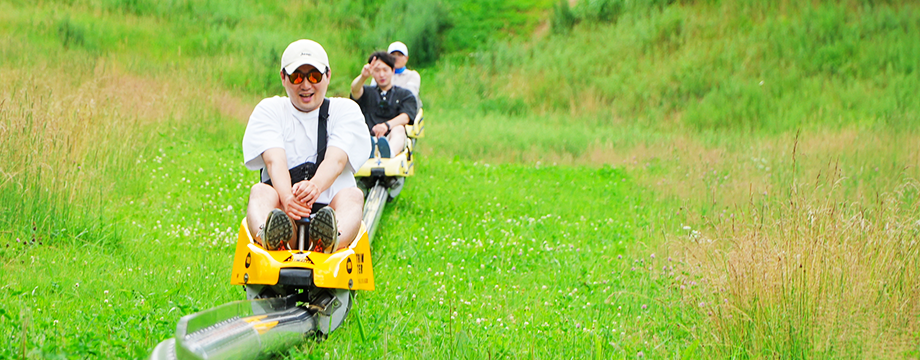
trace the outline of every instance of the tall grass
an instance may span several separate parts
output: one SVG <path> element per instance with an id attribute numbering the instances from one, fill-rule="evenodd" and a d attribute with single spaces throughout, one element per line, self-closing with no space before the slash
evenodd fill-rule
<path id="1" fill-rule="evenodd" d="M 126 110 L 116 103 L 120 97 L 104 64 L 100 64 L 93 69 L 80 69 L 90 63 L 71 62 L 66 69 L 58 65 L 37 64 L 26 72 L 0 71 L 0 81 L 13 86 L 0 91 L 0 137 L 4 139 L 4 151 L 0 163 L 3 179 L 0 183 L 0 198 L 5 205 L 0 213 L 0 226 L 12 237 L 26 241 L 55 245 L 66 239 L 117 245 L 120 241 L 110 238 L 113 234 L 102 210 L 111 192 L 118 188 L 119 179 L 131 173 L 134 157 L 144 149 L 133 148 L 135 144 L 149 142 L 149 134 L 137 130 L 143 127 L 141 117 L 121 113 Z M 68 77 L 51 76 L 61 80 L 48 84 L 48 75 L 62 73 L 72 71 Z"/>
<path id="2" fill-rule="evenodd" d="M 0 226 L 3 236 L 41 245 L 59 245 L 63 243 L 82 242 L 98 245 L 122 246 L 115 223 L 121 215 L 115 211 L 122 208 L 117 199 L 143 193 L 147 190 L 138 181 L 150 176 L 139 169 L 138 162 L 156 157 L 157 149 L 151 147 L 155 140 L 177 130 L 188 132 L 206 131 L 215 124 L 207 119 L 223 117 L 244 119 L 250 109 L 238 110 L 236 95 L 220 91 L 206 91 L 184 80 L 161 81 L 128 73 L 116 56 L 100 56 L 84 49 L 55 49 L 66 62 L 42 58 L 43 49 L 26 44 L 21 38 L 6 39 L 7 49 L 15 49 L 24 58 L 34 58 L 27 67 L 0 68 L 0 81 L 8 85 L 0 90 L 0 134 L 5 148 L 0 159 L 0 199 L 5 205 L 0 208 Z M 191 77 L 185 71 L 172 71 L 180 80 Z"/>
<path id="3" fill-rule="evenodd" d="M 920 87 L 915 60 L 920 31 L 918 8 L 912 3 L 865 5 L 841 3 L 797 3 L 778 6 L 728 2 L 719 5 L 677 4 L 624 11 L 615 23 L 582 21 L 569 33 L 540 37 L 477 53 L 470 61 L 460 62 L 459 72 L 487 76 L 470 76 L 466 87 L 447 88 L 437 96 L 449 99 L 461 98 L 470 91 L 487 99 L 497 99 L 529 109 L 528 115 L 556 112 L 593 117 L 623 118 L 650 126 L 678 127 L 692 131 L 728 131 L 778 134 L 799 129 L 817 129 L 826 127 L 899 128 L 916 129 L 920 101 L 906 90 Z"/>
<path id="4" fill-rule="evenodd" d="M 688 229 L 683 238 L 672 243 L 685 258 L 684 277 L 675 286 L 682 288 L 687 307 L 706 317 L 696 333 L 711 355 L 719 357 L 761 358 L 766 357 L 802 358 L 829 357 L 889 358 L 917 355 L 917 334 L 920 329 L 920 234 L 920 185 L 914 179 L 864 202 L 855 202 L 841 196 L 842 170 L 832 163 L 816 181 L 804 179 L 792 183 L 771 199 L 758 203 L 752 202 L 705 218 L 699 229 Z"/>

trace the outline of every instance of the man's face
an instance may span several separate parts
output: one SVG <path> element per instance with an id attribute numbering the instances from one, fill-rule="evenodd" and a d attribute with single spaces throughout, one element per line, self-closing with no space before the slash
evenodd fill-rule
<path id="1" fill-rule="evenodd" d="M 373 76 L 375 81 L 381 89 L 388 90 L 391 86 L 391 81 L 395 70 L 382 61 L 377 61 L 373 68 Z"/>
<path id="2" fill-rule="evenodd" d="M 408 57 L 401 52 L 399 51 L 394 51 L 390 53 L 394 58 L 395 60 L 395 68 L 397 69 L 405 67 L 407 63 Z"/>
<path id="3" fill-rule="evenodd" d="M 294 107 L 303 112 L 309 112 L 318 108 L 323 102 L 329 83 L 331 74 L 326 74 L 320 75 L 321 81 L 315 84 L 309 82 L 309 76 L 310 72 L 317 70 L 311 65 L 306 64 L 299 67 L 294 73 L 303 73 L 303 81 L 299 84 L 295 84 L 291 82 L 291 77 L 285 75 L 283 69 L 281 73 L 283 85 Z M 319 69 L 320 72 L 326 69 Z"/>

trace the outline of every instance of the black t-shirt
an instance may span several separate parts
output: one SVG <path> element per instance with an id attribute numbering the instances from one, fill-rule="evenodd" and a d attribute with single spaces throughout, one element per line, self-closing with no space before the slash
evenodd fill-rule
<path id="1" fill-rule="evenodd" d="M 354 99 L 359 105 L 365 117 L 365 120 L 369 130 L 375 125 L 392 119 L 404 112 L 409 118 L 409 125 L 413 124 L 418 111 L 418 105 L 417 100 L 410 90 L 396 86 L 391 87 L 384 95 L 377 86 L 363 85 L 363 95 L 358 99 Z"/>

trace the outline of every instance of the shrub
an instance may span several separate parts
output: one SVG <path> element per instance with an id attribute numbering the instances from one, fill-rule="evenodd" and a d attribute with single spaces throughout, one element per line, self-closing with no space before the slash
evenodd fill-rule
<path id="1" fill-rule="evenodd" d="M 358 34 L 358 47 L 368 52 L 381 49 L 393 41 L 402 41 L 409 47 L 412 64 L 422 66 L 433 63 L 438 59 L 442 49 L 443 35 L 444 31 L 449 28 L 446 7 L 439 1 L 411 0 L 389 0 L 380 5 L 372 19 L 372 26 L 362 30 L 364 34 Z M 370 5 L 360 5 L 355 7 L 362 9 L 366 12 L 375 9 Z"/>
<path id="2" fill-rule="evenodd" d="M 85 31 L 82 26 L 70 20 L 70 16 L 66 16 L 58 22 L 57 29 L 58 37 L 65 48 L 78 47 L 84 46 L 85 42 Z"/>
<path id="3" fill-rule="evenodd" d="M 589 21 L 605 23 L 611 22 L 615 22 L 619 16 L 624 12 L 624 0 L 588 0 L 586 1 L 582 1 L 578 4 L 579 12 L 582 18 Z"/>
<path id="4" fill-rule="evenodd" d="M 553 15 L 551 19 L 552 29 L 554 33 L 563 34 L 568 33 L 578 20 L 569 5 L 567 0 L 561 0 L 553 6 Z"/>

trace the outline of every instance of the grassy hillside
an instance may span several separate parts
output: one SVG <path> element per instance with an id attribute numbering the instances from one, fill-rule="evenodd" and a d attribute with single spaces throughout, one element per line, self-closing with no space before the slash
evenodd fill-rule
<path id="1" fill-rule="evenodd" d="M 179 317 L 245 296 L 227 283 L 232 240 L 244 211 L 247 189 L 257 176 L 240 165 L 240 140 L 251 109 L 262 97 L 282 93 L 276 74 L 281 50 L 295 38 L 312 38 L 325 45 L 333 65 L 332 94 L 343 97 L 368 53 L 400 38 L 409 44 L 413 64 L 421 71 L 429 133 L 420 143 L 419 173 L 387 210 L 375 243 L 376 291 L 360 294 L 352 319 L 326 342 L 300 345 L 282 358 L 502 358 L 816 358 L 913 358 L 920 355 L 920 136 L 920 68 L 920 7 L 907 1 L 788 2 L 648 1 L 505 2 L 404 0 L 270 3 L 211 0 L 87 0 L 0 3 L 0 160 L 0 266 L 8 281 L 0 286 L 0 358 L 144 358 L 158 341 L 172 335 Z"/>

